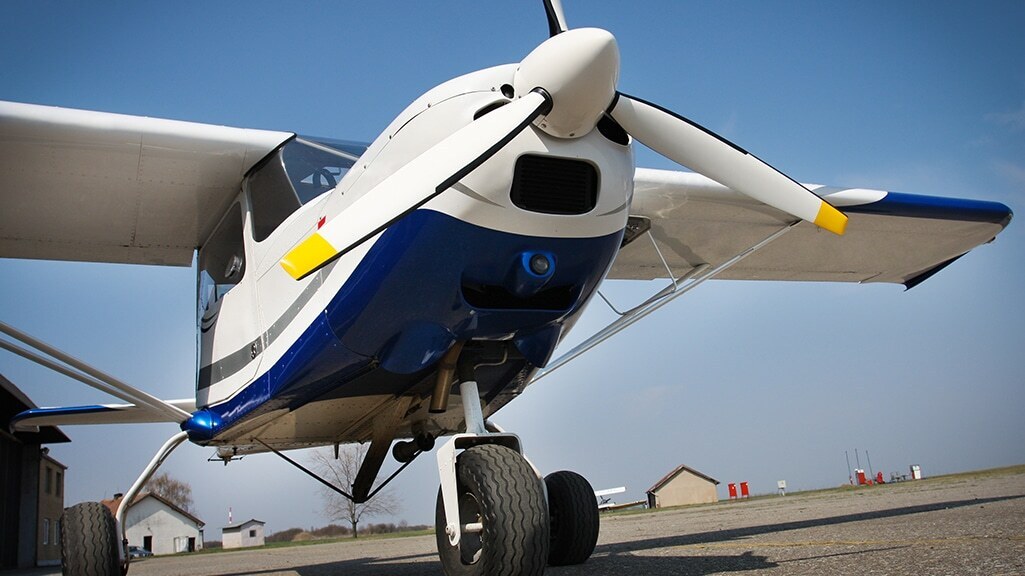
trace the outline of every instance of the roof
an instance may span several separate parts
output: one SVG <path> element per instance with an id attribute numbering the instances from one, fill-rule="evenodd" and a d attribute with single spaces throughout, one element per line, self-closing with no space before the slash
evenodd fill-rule
<path id="1" fill-rule="evenodd" d="M 222 532 L 227 531 L 241 530 L 245 526 L 253 523 L 261 525 L 267 524 L 263 521 L 254 519 L 250 519 L 245 521 L 230 524 L 222 528 Z"/>
<path id="2" fill-rule="evenodd" d="M 688 472 L 712 483 L 716 485 L 720 484 L 719 481 L 711 477 L 682 464 L 676 468 L 657 482 L 650 488 L 646 491 L 649 493 L 656 492 L 684 471 Z"/>
<path id="3" fill-rule="evenodd" d="M 58 467 L 62 470 L 67 470 L 68 466 L 65 465 L 51 456 L 49 454 L 49 449 L 44 449 L 41 454 L 41 459 L 50 463 Z"/>
<path id="4" fill-rule="evenodd" d="M 145 499 L 151 497 L 183 516 L 191 520 L 200 526 L 206 525 L 202 520 L 163 497 L 155 493 L 149 492 L 144 492 L 137 496 L 130 506 L 134 506 Z M 119 494 L 117 498 L 101 500 L 101 503 L 107 507 L 115 517 L 123 497 Z"/>
<path id="5" fill-rule="evenodd" d="M 2 375 L 0 375 L 0 420 L 6 428 L 13 417 L 22 412 L 37 407 L 18 387 Z M 18 431 L 12 433 L 20 442 L 35 444 L 45 444 L 70 442 L 69 438 L 56 426 L 39 426 L 37 432 Z"/>

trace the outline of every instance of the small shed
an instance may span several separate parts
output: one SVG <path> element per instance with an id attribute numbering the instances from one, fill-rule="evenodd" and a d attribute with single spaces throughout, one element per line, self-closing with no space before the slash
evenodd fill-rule
<path id="1" fill-rule="evenodd" d="M 713 478 L 693 469 L 681 464 L 651 487 L 647 492 L 648 508 L 658 508 L 705 503 L 713 503 L 718 501 L 716 486 L 721 482 Z"/>
<path id="2" fill-rule="evenodd" d="M 231 524 L 222 528 L 222 547 L 226 549 L 247 547 L 262 546 L 265 544 L 264 526 L 265 522 L 254 519 Z"/>
<path id="3" fill-rule="evenodd" d="M 141 494 L 130 504 L 125 517 L 125 534 L 130 545 L 142 547 L 156 555 L 198 551 L 203 548 L 203 532 L 204 522 L 192 514 L 156 493 L 146 492 Z M 114 499 L 101 501 L 115 515 L 124 495 L 117 494 Z"/>

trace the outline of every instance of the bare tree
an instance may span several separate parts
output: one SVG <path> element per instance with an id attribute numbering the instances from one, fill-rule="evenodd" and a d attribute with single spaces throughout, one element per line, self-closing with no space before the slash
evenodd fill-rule
<path id="1" fill-rule="evenodd" d="M 193 506 L 192 491 L 191 487 L 188 483 L 172 477 L 167 472 L 163 472 L 153 477 L 145 484 L 145 490 L 158 495 L 174 504 L 187 512 L 191 512 Z"/>
<path id="2" fill-rule="evenodd" d="M 367 502 L 361 504 L 357 504 L 323 485 L 320 489 L 324 505 L 323 515 L 329 519 L 350 523 L 354 539 L 358 537 L 358 525 L 365 518 L 396 514 L 401 508 L 400 498 L 390 489 L 384 489 Z M 311 459 L 313 466 L 322 477 L 347 492 L 351 493 L 353 484 L 367 450 L 367 445 L 348 445 L 340 448 L 336 460 L 330 448 L 312 451 Z"/>

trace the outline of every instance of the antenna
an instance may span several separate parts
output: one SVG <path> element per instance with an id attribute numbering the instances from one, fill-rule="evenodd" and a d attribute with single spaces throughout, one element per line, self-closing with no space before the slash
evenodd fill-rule
<path id="1" fill-rule="evenodd" d="M 850 465 L 849 458 L 849 453 L 846 449 L 845 452 L 845 457 L 847 462 L 847 466 L 849 475 L 849 484 L 853 485 L 853 476 Z"/>

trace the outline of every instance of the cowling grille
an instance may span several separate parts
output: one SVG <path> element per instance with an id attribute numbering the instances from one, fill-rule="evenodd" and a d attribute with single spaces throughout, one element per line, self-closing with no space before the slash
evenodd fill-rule
<path id="1" fill-rule="evenodd" d="M 598 187 L 598 172 L 592 164 L 580 160 L 538 155 L 522 155 L 516 162 L 511 192 L 511 200 L 516 206 L 529 211 L 552 214 L 583 214 L 593 210 L 597 203 Z"/>

